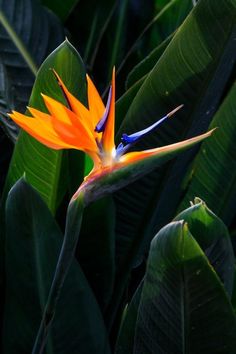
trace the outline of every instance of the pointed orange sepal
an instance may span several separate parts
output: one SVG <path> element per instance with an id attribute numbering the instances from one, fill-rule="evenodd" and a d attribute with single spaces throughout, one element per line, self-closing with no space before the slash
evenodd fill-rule
<path id="1" fill-rule="evenodd" d="M 94 130 L 97 124 L 102 117 L 104 113 L 105 109 L 105 107 L 101 98 L 93 82 L 87 73 L 86 78 L 87 76 L 87 82 L 88 98 L 89 110 L 91 114 L 91 119 L 93 126 L 93 130 Z"/>
<path id="2" fill-rule="evenodd" d="M 29 134 L 37 140 L 48 147 L 56 150 L 61 149 L 75 148 L 76 147 L 61 140 L 59 136 L 58 136 L 53 128 L 48 124 L 43 124 L 40 120 L 26 116 L 18 112 L 13 111 L 13 112 L 9 115 L 13 121 Z"/>
<path id="3" fill-rule="evenodd" d="M 112 155 L 113 151 L 115 148 L 114 137 L 115 117 L 115 68 L 113 68 L 111 90 L 112 88 L 111 95 L 111 100 L 110 107 L 106 124 L 104 132 L 102 138 L 103 148 L 105 153 L 108 154 Z"/>
<path id="4" fill-rule="evenodd" d="M 62 90 L 67 101 L 69 107 L 78 117 L 81 121 L 81 123 L 87 125 L 91 132 L 94 128 L 94 124 L 92 121 L 92 116 L 88 108 L 85 107 L 76 97 L 71 94 L 56 71 L 53 68 L 53 72 L 57 79 L 58 83 Z"/>

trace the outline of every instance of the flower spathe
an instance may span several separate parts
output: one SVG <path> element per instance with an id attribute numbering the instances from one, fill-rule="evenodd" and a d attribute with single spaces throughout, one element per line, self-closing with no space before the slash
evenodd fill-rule
<path id="1" fill-rule="evenodd" d="M 115 71 L 113 68 L 112 82 L 110 87 L 106 107 L 104 104 L 95 86 L 87 74 L 87 85 L 88 107 L 84 106 L 80 101 L 71 94 L 57 73 L 54 71 L 56 78 L 66 100 L 67 106 L 46 95 L 41 94 L 48 111 L 48 114 L 31 107 L 27 107 L 32 117 L 13 111 L 9 116 L 23 129 L 40 142 L 50 148 L 58 150 L 61 149 L 74 149 L 81 150 L 88 154 L 92 159 L 94 163 L 94 167 L 92 171 L 86 178 L 87 184 L 91 178 L 93 180 L 102 175 L 124 167 L 136 162 L 157 154 L 169 147 L 157 148 L 136 152 L 127 152 L 138 140 L 158 127 L 163 122 L 183 106 L 178 107 L 149 127 L 131 135 L 123 134 L 120 143 L 116 148 L 114 137 L 115 115 Z M 177 147 L 182 142 L 171 145 Z M 197 138 L 192 138 L 193 142 Z"/>

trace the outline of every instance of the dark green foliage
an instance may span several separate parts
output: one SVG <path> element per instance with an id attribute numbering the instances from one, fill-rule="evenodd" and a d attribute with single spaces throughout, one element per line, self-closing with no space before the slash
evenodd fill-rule
<path id="1" fill-rule="evenodd" d="M 121 125 L 118 136 L 123 132 L 131 133 L 143 128 L 165 114 L 171 108 L 183 103 L 184 107 L 173 119 L 160 128 L 157 133 L 137 144 L 135 149 L 141 149 L 164 145 L 198 134 L 207 129 L 224 93 L 228 83 L 235 59 L 234 54 L 234 28 L 236 21 L 236 5 L 234 1 L 227 1 L 222 4 L 208 0 L 199 3 L 191 13 L 176 34 L 156 65 L 147 77 L 133 100 Z M 191 179 L 194 172 L 187 175 L 188 179 L 186 182 L 186 171 L 191 168 L 191 161 L 197 153 L 197 149 L 192 149 L 168 164 L 130 186 L 116 193 L 115 200 L 118 215 L 117 228 L 117 255 L 121 254 L 122 263 L 134 259 L 131 255 L 134 245 L 139 248 L 140 256 L 145 252 L 153 235 L 164 225 L 174 217 L 186 184 Z M 221 23 L 217 20 L 221 14 Z M 198 191 L 194 191 L 194 196 L 198 195 Z M 212 21 L 206 21 L 209 16 Z M 125 222 L 128 217 L 129 223 Z M 171 195 L 171 204 L 169 199 Z"/>
<path id="2" fill-rule="evenodd" d="M 234 353 L 236 349 L 236 318 L 232 306 L 221 281 L 227 283 L 230 275 L 230 283 L 232 284 L 234 273 L 233 254 L 227 230 L 222 221 L 211 212 L 202 201 L 197 199 L 193 205 L 178 215 L 174 221 L 166 226 L 156 235 L 151 244 L 143 287 L 138 290 L 125 313 L 117 344 L 117 353 L 203 353 L 211 354 L 218 353 Z M 126 336 L 127 330 L 128 325 L 129 336 Z M 223 276 L 222 269 L 226 271 Z"/>
<path id="3" fill-rule="evenodd" d="M 157 237 L 152 241 L 144 284 L 139 307 L 135 336 L 134 353 L 204 353 L 208 354 L 223 353 L 234 353 L 236 346 L 236 319 L 231 305 L 222 285 L 199 246 L 193 237 L 184 221 L 178 221 L 170 224 L 161 230 Z"/>
<path id="4" fill-rule="evenodd" d="M 19 37 L 26 47 L 36 66 L 39 66 L 42 62 L 62 41 L 64 37 L 64 30 L 56 16 L 42 7 L 38 1 L 24 0 L 17 1 L 11 0 L 1 0 L 0 5 L 1 11 L 7 19 L 10 25 Z M 24 111 L 28 102 L 33 83 L 35 78 L 13 42 L 1 24 L 0 26 L 0 62 L 3 64 L 6 71 L 6 78 L 8 81 L 9 89 L 14 96 L 13 105 L 8 108 Z"/>
<path id="5" fill-rule="evenodd" d="M 232 232 L 232 241 L 235 251 L 236 199 L 235 174 L 236 168 L 235 131 L 236 94 L 235 85 L 235 57 L 236 0 L 174 0 L 132 1 L 126 0 L 108 1 L 0 0 L 0 20 L 3 13 L 16 36 L 10 36 L 0 24 L 0 125 L 0 171 L 0 191 L 4 188 L 0 213 L 1 274 L 0 283 L 4 301 L 1 306 L 2 351 L 6 354 L 30 354 L 44 311 L 55 270 L 66 276 L 67 267 L 72 263 L 65 281 L 62 276 L 58 282 L 59 302 L 49 298 L 50 315 L 54 316 L 47 343 L 45 354 L 75 353 L 158 354 L 195 354 L 236 354 L 236 294 L 235 257 L 226 224 Z M 131 134 L 148 126 L 180 104 L 185 105 L 176 115 L 134 146 L 135 151 L 172 144 L 205 132 L 212 128 L 218 128 L 209 140 L 169 160 L 186 146 L 166 152 L 141 163 L 114 171 L 91 182 L 83 200 L 86 206 L 80 205 L 70 221 L 66 212 L 69 201 L 91 169 L 91 160 L 79 151 L 56 151 L 47 148 L 25 133 L 19 131 L 5 115 L 13 109 L 23 112 L 27 105 L 46 111 L 40 93 L 44 93 L 66 104 L 63 94 L 56 81 L 51 69 L 56 69 L 70 91 L 87 106 L 87 87 L 85 73 L 89 73 L 105 101 L 114 64 L 116 67 L 116 140 L 118 144 L 123 133 Z M 57 264 L 63 238 L 68 235 L 70 251 L 64 254 L 63 262 Z M 39 348 L 46 337 L 49 326 L 40 333 Z M 51 317 L 46 314 L 43 324 L 51 324 Z M 79 237 L 75 257 L 71 256 Z M 33 72 L 39 67 L 35 82 Z M 140 283 L 136 292 L 132 285 Z M 15 147 L 12 159 L 10 159 L 14 143 Z M 28 59 L 19 43 L 23 44 Z M 70 41 L 64 39 L 65 32 Z M 35 349 L 34 354 L 43 353 Z M 27 181 L 20 179 L 24 174 Z"/>
<path id="6" fill-rule="evenodd" d="M 6 206 L 6 245 L 5 249 L 6 255 L 6 301 L 5 306 L 3 335 L 5 339 L 3 344 L 5 353 L 30 353 L 32 348 L 47 298 L 55 269 L 63 237 L 50 212 L 39 196 L 24 180 L 20 180 L 14 187 L 9 194 Z M 60 297 L 55 318 L 48 342 L 47 353 L 79 353 L 83 347 L 83 353 L 109 353 L 109 348 L 102 316 L 94 296 L 78 263 L 73 260 Z"/>

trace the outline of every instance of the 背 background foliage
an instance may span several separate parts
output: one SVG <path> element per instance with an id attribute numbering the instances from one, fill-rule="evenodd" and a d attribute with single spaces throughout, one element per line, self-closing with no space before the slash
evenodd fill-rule
<path id="1" fill-rule="evenodd" d="M 47 148 L 19 129 L 5 114 L 14 109 L 24 113 L 27 105 L 46 111 L 40 92 L 65 102 L 51 69 L 55 69 L 62 78 L 69 90 L 86 105 L 87 101 L 85 73 L 89 73 L 102 95 L 106 99 L 113 66 L 116 66 L 116 138 L 118 143 L 122 133 L 132 133 L 148 126 L 180 104 L 185 105 L 176 115 L 151 134 L 136 144 L 135 149 L 139 150 L 166 145 L 200 134 L 212 128 L 217 128 L 211 138 L 172 159 L 137 181 L 89 205 L 84 211 L 77 249 L 60 297 L 45 353 L 49 354 L 70 353 L 177 353 L 236 353 L 236 288 L 235 281 L 236 187 L 236 87 L 235 82 L 236 34 L 236 0 L 149 0 L 91 1 L 77 0 L 0 0 L 0 115 L 1 275 L 1 347 L 4 354 L 24 354 L 31 353 L 55 269 L 64 231 L 66 210 L 69 200 L 91 168 L 91 160 L 80 151 L 55 151 Z"/>

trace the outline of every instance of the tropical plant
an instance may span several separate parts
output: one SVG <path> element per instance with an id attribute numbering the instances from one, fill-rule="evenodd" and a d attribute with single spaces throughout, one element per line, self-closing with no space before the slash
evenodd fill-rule
<path id="1" fill-rule="evenodd" d="M 1 277 L 2 349 L 3 353 L 44 353 L 52 354 L 63 353 L 236 353 L 236 337 L 234 268 L 235 202 L 235 97 L 235 44 L 236 0 L 213 1 L 167 0 L 146 2 L 121 0 L 114 2 L 101 1 L 81 2 L 74 0 L 66 2 L 23 0 L 17 2 L 1 0 L 0 27 L 1 121 L 3 129 L 0 133 L 1 157 Z M 108 102 L 105 107 L 86 71 Z M 115 73 L 110 90 L 109 86 L 114 64 L 116 68 L 116 107 L 115 102 Z M 211 137 L 180 154 L 185 149 L 207 137 L 216 128 Z M 172 110 L 183 104 L 183 108 L 172 117 Z M 28 98 L 30 108 L 23 114 Z M 67 40 L 63 42 L 65 32 L 74 46 Z M 5 114 L 13 110 L 12 120 Z M 18 135 L 18 125 L 24 129 Z M 93 161 L 96 169 L 91 172 Z"/>

